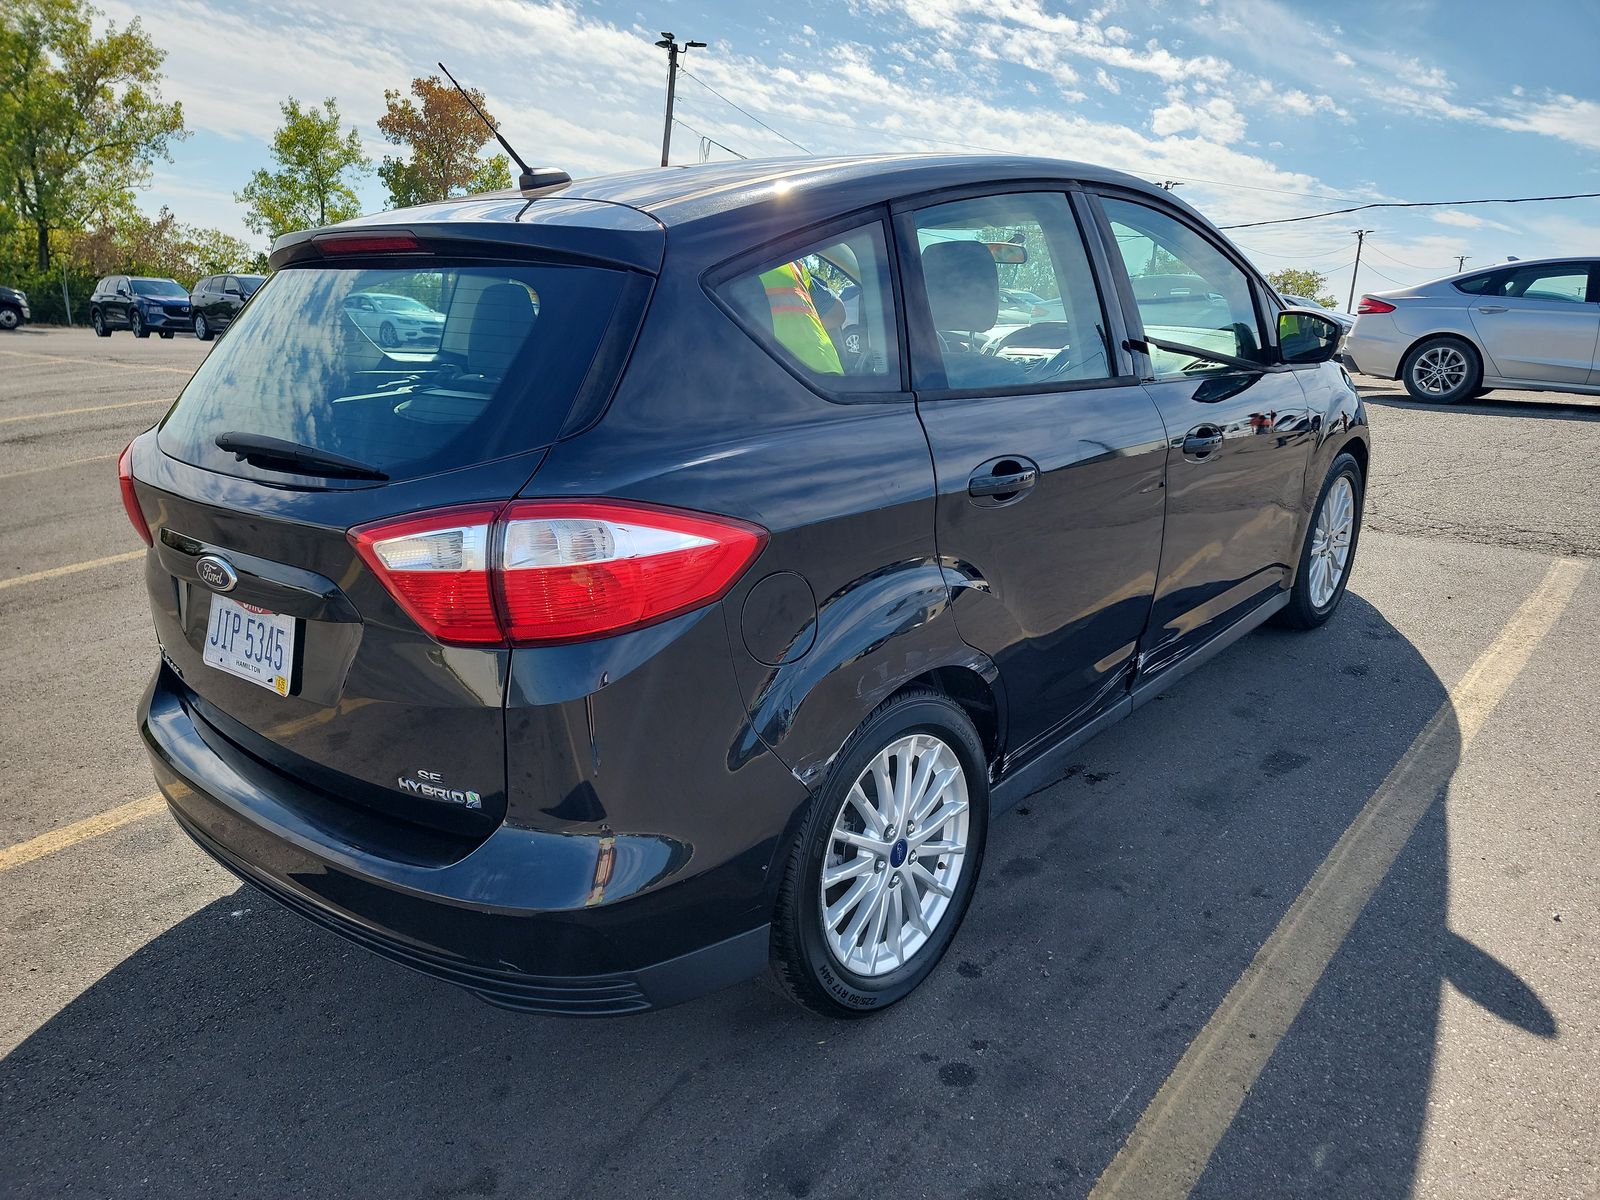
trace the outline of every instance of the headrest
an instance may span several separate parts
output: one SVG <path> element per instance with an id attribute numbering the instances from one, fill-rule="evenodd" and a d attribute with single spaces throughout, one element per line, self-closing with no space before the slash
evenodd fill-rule
<path id="1" fill-rule="evenodd" d="M 988 330 L 996 324 L 999 311 L 998 273 L 993 256 L 986 244 L 974 241 L 933 242 L 922 250 L 921 258 L 925 283 L 935 327 L 940 330 L 970 332 Z"/>
<path id="2" fill-rule="evenodd" d="M 491 377 L 502 376 L 527 337 L 534 320 L 532 303 L 526 288 L 514 283 L 497 283 L 485 289 L 478 299 L 471 321 L 468 339 L 468 359 L 471 370 Z"/>

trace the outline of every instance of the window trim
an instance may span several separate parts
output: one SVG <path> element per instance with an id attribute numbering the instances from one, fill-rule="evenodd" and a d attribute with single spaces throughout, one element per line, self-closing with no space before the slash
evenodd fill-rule
<path id="1" fill-rule="evenodd" d="M 1203 239 L 1241 272 L 1250 286 L 1262 349 L 1271 348 L 1270 361 L 1259 364 L 1261 373 L 1319 368 L 1321 364 L 1286 365 L 1281 362 L 1281 349 L 1278 344 L 1276 314 L 1284 311 L 1280 300 L 1258 272 L 1229 241 L 1176 205 L 1137 191 L 1105 184 L 1085 188 L 1085 195 L 1095 215 L 1100 237 L 1108 249 L 1116 240 L 1103 201 L 1109 199 L 1133 203 L 1170 217 Z M 1112 273 L 1124 315 L 1128 338 L 1144 337 L 1144 325 L 1126 266 L 1107 249 L 1108 269 Z M 1171 382 L 1169 378 L 1156 374 L 1152 358 L 1145 352 L 1135 350 L 1136 361 L 1142 361 L 1144 369 L 1137 375 L 1142 382 Z M 1240 369 L 1219 364 L 1216 372 L 1194 373 L 1183 377 L 1201 379 L 1240 373 Z"/>
<path id="2" fill-rule="evenodd" d="M 902 273 L 911 356 L 911 386 L 919 400 L 935 400 L 1044 395 L 1101 389 L 1138 383 L 1122 344 L 1126 335 L 1115 307 L 1109 303 L 1094 244 L 1073 196 L 1082 189 L 1076 182 L 1064 180 L 1004 180 L 921 193 L 892 204 L 894 230 L 902 262 L 915 260 L 917 266 Z M 1098 380 L 1027 381 L 1003 386 L 953 388 L 949 386 L 918 256 L 909 252 L 917 243 L 916 214 L 927 209 L 971 199 L 1019 195 L 1059 196 L 1065 202 L 1068 217 L 1078 234 L 1109 340 L 1107 360 L 1114 373 Z"/>
<path id="3" fill-rule="evenodd" d="M 887 204 L 878 204 L 783 233 L 705 269 L 698 278 L 703 294 L 765 355 L 816 395 L 836 404 L 910 402 L 906 316 L 901 273 Z M 722 296 L 719 289 L 733 278 L 791 252 L 796 253 L 832 235 L 858 231 L 877 224 L 885 249 L 885 266 L 888 276 L 888 296 L 893 307 L 892 322 L 897 371 L 886 378 L 896 386 L 874 389 L 830 388 L 769 345 L 771 333 L 753 328 Z"/>

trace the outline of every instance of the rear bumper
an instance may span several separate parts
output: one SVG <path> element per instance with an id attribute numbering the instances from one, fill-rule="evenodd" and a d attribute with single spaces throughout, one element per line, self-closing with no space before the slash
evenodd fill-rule
<path id="1" fill-rule="evenodd" d="M 222 741 L 185 702 L 183 687 L 163 665 L 141 705 L 141 726 L 157 780 L 180 827 L 219 863 L 303 916 L 396 962 L 467 989 L 490 1003 L 524 1011 L 566 1015 L 617 1015 L 668 1006 L 749 978 L 767 963 L 769 926 L 748 912 L 742 929 L 728 933 L 729 906 L 715 871 L 615 903 L 606 902 L 606 885 L 662 876 L 663 859 L 647 837 L 559 835 L 505 826 L 453 863 L 375 852 L 338 808 Z M 706 929 L 706 936 L 684 951 L 686 927 Z M 677 947 L 670 957 L 654 957 L 641 947 Z"/>
<path id="2" fill-rule="evenodd" d="M 1360 317 L 1354 327 L 1346 334 L 1342 349 L 1346 366 L 1352 371 L 1383 378 L 1397 378 L 1406 352 L 1414 339 L 1402 333 L 1389 314 L 1368 314 Z"/>

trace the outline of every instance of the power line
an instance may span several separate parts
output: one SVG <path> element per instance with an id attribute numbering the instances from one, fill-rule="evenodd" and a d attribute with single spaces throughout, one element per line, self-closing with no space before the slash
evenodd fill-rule
<path id="1" fill-rule="evenodd" d="M 1381 208 L 1461 207 L 1486 204 L 1506 204 L 1600 198 L 1600 193 L 1576 193 L 1572 194 L 1508 198 L 1493 198 L 1424 202 L 1373 202 L 1346 208 L 1292 217 L 1244 223 L 1219 227 L 1227 230 L 1293 223 Z"/>
<path id="2" fill-rule="evenodd" d="M 1431 271 L 1436 270 L 1442 270 L 1446 268 L 1413 264 L 1400 259 L 1383 249 L 1375 246 L 1369 249 L 1379 254 L 1389 261 L 1400 266 L 1415 270 Z"/>
<path id="3" fill-rule="evenodd" d="M 748 156 L 739 152 L 719 141 L 704 134 L 700 131 L 674 115 L 673 123 L 690 132 L 700 138 L 702 142 L 718 147 L 740 159 L 747 159 Z"/>
<path id="4" fill-rule="evenodd" d="M 709 92 L 779 138 L 795 147 L 808 155 L 813 155 L 812 151 L 776 129 L 730 99 L 685 68 L 679 68 L 682 74 L 698 83 Z"/>

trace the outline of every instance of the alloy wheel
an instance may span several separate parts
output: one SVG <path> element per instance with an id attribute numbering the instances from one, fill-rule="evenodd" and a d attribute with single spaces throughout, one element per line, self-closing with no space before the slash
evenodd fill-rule
<path id="1" fill-rule="evenodd" d="M 1331 602 L 1346 571 L 1353 541 L 1355 516 L 1355 493 L 1349 475 L 1340 475 L 1333 483 L 1319 508 L 1314 528 L 1309 565 L 1309 591 L 1312 604 L 1319 610 Z"/>
<path id="2" fill-rule="evenodd" d="M 1411 369 L 1411 376 L 1418 389 L 1430 395 L 1442 396 L 1457 390 L 1468 376 L 1469 364 L 1465 355 L 1456 347 L 1445 345 L 1432 347 L 1417 357 Z"/>
<path id="3" fill-rule="evenodd" d="M 821 870 L 818 897 L 825 943 L 839 965 L 860 977 L 880 977 L 903 966 L 930 940 L 948 912 L 967 857 L 970 811 L 965 771 L 954 750 L 937 736 L 923 733 L 904 736 L 882 749 L 858 776 L 835 819 Z"/>

